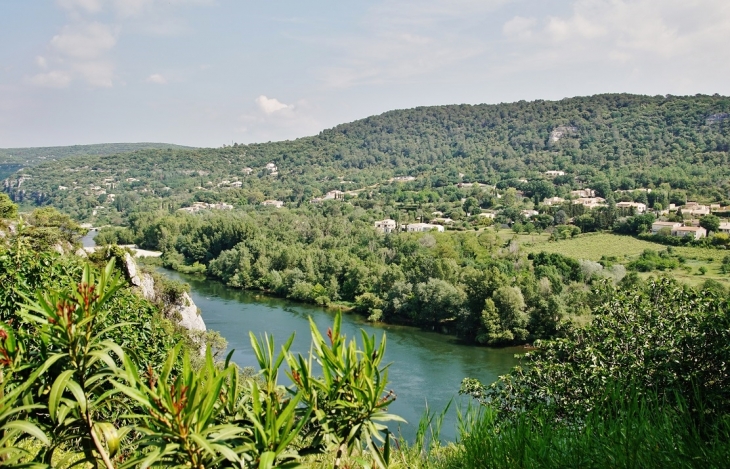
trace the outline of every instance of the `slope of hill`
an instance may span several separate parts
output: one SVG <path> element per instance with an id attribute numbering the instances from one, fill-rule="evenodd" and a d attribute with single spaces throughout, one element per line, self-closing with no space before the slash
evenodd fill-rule
<path id="1" fill-rule="evenodd" d="M 197 191 L 215 193 L 229 189 L 231 185 L 243 191 L 241 197 L 278 197 L 295 203 L 334 188 L 346 190 L 381 183 L 395 176 L 417 176 L 420 185 L 439 186 L 464 181 L 508 184 L 519 179 L 544 179 L 544 170 L 559 169 L 568 173 L 553 184 L 574 184 L 574 180 L 601 183 L 609 189 L 657 186 L 663 183 L 717 200 L 729 197 L 730 98 L 721 96 L 660 97 L 614 94 L 556 100 L 492 105 L 449 105 L 392 111 L 323 131 L 319 135 L 291 141 L 235 146 L 213 149 L 149 149 L 121 155 L 73 157 L 40 165 L 5 181 L 4 188 L 15 200 L 87 210 L 104 202 L 106 193 L 113 192 L 119 206 L 120 195 L 130 195 L 134 206 L 139 199 L 158 200 L 157 206 L 184 201 Z"/>
<path id="2" fill-rule="evenodd" d="M 166 148 L 187 149 L 192 148 L 183 146 L 161 143 L 111 143 L 107 144 L 76 145 L 70 146 L 42 147 L 18 148 L 0 148 L 0 179 L 3 179 L 23 167 L 34 166 L 49 161 L 57 160 L 72 156 L 87 156 L 92 155 L 96 156 L 116 154 L 146 149 L 162 149 Z"/>

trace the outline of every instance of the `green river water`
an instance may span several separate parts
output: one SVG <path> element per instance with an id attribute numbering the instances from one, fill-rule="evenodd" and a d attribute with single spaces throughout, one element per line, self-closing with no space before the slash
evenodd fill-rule
<path id="1" fill-rule="evenodd" d="M 493 349 L 461 345 L 451 337 L 410 327 L 370 324 L 357 314 L 344 314 L 342 328 L 347 337 L 359 336 L 359 328 L 380 338 L 384 332 L 387 336 L 386 363 L 390 363 L 389 374 L 390 387 L 397 393 L 397 399 L 390 407 L 390 411 L 406 419 L 409 424 L 400 424 L 400 432 L 408 441 L 413 439 L 419 421 L 427 406 L 432 410 L 441 411 L 452 398 L 455 402 L 445 418 L 441 436 L 442 440 L 455 440 L 457 420 L 454 408 L 458 405 L 466 406 L 468 399 L 457 395 L 461 380 L 465 377 L 479 378 L 483 383 L 491 383 L 517 363 L 513 355 L 521 350 L 516 348 Z M 308 354 L 310 342 L 308 316 L 312 318 L 323 333 L 332 323 L 334 312 L 326 309 L 230 288 L 221 283 L 197 276 L 183 275 L 173 271 L 160 269 L 168 277 L 187 282 L 191 287 L 191 296 L 201 311 L 207 327 L 220 332 L 234 351 L 233 359 L 240 366 L 255 366 L 256 362 L 250 345 L 249 330 L 260 336 L 264 333 L 273 334 L 278 344 L 282 344 L 292 333 L 297 334 L 291 350 L 296 353 Z"/>

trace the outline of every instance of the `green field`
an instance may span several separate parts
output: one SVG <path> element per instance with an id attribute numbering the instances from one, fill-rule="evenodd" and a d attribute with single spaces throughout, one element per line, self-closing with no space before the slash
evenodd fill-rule
<path id="1" fill-rule="evenodd" d="M 600 260 L 602 256 L 615 257 L 617 262 L 626 263 L 638 257 L 644 250 L 649 249 L 659 251 L 665 250 L 667 246 L 637 239 L 629 236 L 625 236 L 608 233 L 586 233 L 571 239 L 558 241 L 549 241 L 547 235 L 516 235 L 506 230 L 501 230 L 499 234 L 503 239 L 516 239 L 525 253 L 540 252 L 559 253 L 577 259 Z M 711 279 L 721 282 L 726 286 L 730 286 L 730 276 L 719 273 L 721 261 L 729 252 L 722 250 L 701 248 L 695 247 L 673 247 L 674 253 L 685 258 L 686 262 L 683 266 L 668 273 L 680 280 L 695 285 Z M 701 266 L 708 270 L 705 275 L 699 275 L 698 271 Z M 644 277 L 660 274 L 657 272 L 640 274 Z"/>

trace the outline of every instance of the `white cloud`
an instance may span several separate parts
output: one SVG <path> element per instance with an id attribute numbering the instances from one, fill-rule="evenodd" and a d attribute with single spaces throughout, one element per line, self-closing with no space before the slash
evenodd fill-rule
<path id="1" fill-rule="evenodd" d="M 504 24 L 503 28 L 503 32 L 506 36 L 520 39 L 522 40 L 526 40 L 531 38 L 533 34 L 533 27 L 537 24 L 537 20 L 534 18 L 527 18 L 520 16 L 516 16 Z"/>
<path id="2" fill-rule="evenodd" d="M 84 10 L 89 13 L 95 13 L 99 12 L 102 8 L 102 4 L 101 0 L 57 0 L 57 4 L 64 8 L 71 10 L 80 9 Z"/>
<path id="3" fill-rule="evenodd" d="M 74 66 L 74 70 L 90 85 L 98 87 L 113 87 L 114 65 L 112 62 L 104 60 L 95 61 L 77 62 Z"/>
<path id="4" fill-rule="evenodd" d="M 264 95 L 260 95 L 259 97 L 255 99 L 255 102 L 258 106 L 265 114 L 269 115 L 274 113 L 286 109 L 291 107 L 287 104 L 281 103 L 277 98 L 268 98 Z"/>
<path id="5" fill-rule="evenodd" d="M 51 40 L 51 46 L 62 54 L 77 59 L 95 59 L 114 47 L 117 41 L 115 33 L 111 27 L 97 22 L 93 22 L 86 24 L 77 24 L 65 26 L 60 34 L 54 36 Z"/>
<path id="6" fill-rule="evenodd" d="M 37 56 L 36 59 L 36 63 L 40 68 L 45 69 L 47 68 L 47 60 L 43 57 L 41 56 Z"/>
<path id="7" fill-rule="evenodd" d="M 160 84 L 162 85 L 167 84 L 167 79 L 163 76 L 160 74 L 156 73 L 149 76 L 146 81 L 150 83 L 156 84 Z"/>
<path id="8" fill-rule="evenodd" d="M 37 74 L 31 78 L 31 83 L 32 83 L 38 86 L 53 88 L 65 88 L 71 83 L 71 77 L 69 73 L 62 71 L 50 71 L 52 72 Z"/>
<path id="9" fill-rule="evenodd" d="M 439 72 L 458 69 L 460 64 L 475 58 L 486 50 L 484 42 L 480 36 L 484 34 L 484 19 L 509 0 L 394 0 L 379 3 L 371 7 L 352 33 L 332 39 L 328 38 L 321 41 L 323 46 L 332 50 L 332 64 L 319 71 L 322 79 L 327 86 L 342 88 L 364 85 L 406 84 L 421 80 L 430 80 Z"/>
<path id="10" fill-rule="evenodd" d="M 507 66 L 513 70 L 517 67 L 531 68 L 570 63 L 583 65 L 606 60 L 644 70 L 651 75 L 658 72 L 657 66 L 674 69 L 677 64 L 682 64 L 683 74 L 690 74 L 700 70 L 711 60 L 719 70 L 729 68 L 730 50 L 719 45 L 730 42 L 730 2 L 723 0 L 665 0 L 658 2 L 651 0 L 575 0 L 569 14 L 561 16 L 549 16 L 531 26 L 529 37 L 519 34 L 525 26 L 525 22 L 515 22 L 516 18 L 504 24 L 503 30 L 510 39 L 527 39 L 518 51 L 520 57 Z M 689 63 L 704 63 L 700 68 Z"/>

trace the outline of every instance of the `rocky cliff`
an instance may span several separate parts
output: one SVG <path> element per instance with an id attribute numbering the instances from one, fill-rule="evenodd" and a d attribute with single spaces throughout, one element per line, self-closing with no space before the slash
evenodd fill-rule
<path id="1" fill-rule="evenodd" d="M 180 326 L 192 331 L 206 331 L 206 326 L 199 310 L 190 296 L 187 292 L 183 292 L 179 295 L 170 303 L 167 296 L 164 298 L 160 298 L 160 293 L 155 284 L 155 279 L 148 273 L 140 271 L 134 259 L 129 253 L 125 253 L 124 258 L 124 269 L 126 274 L 130 281 L 143 297 L 153 302 L 164 302 L 164 308 L 167 316 L 177 321 Z"/>

